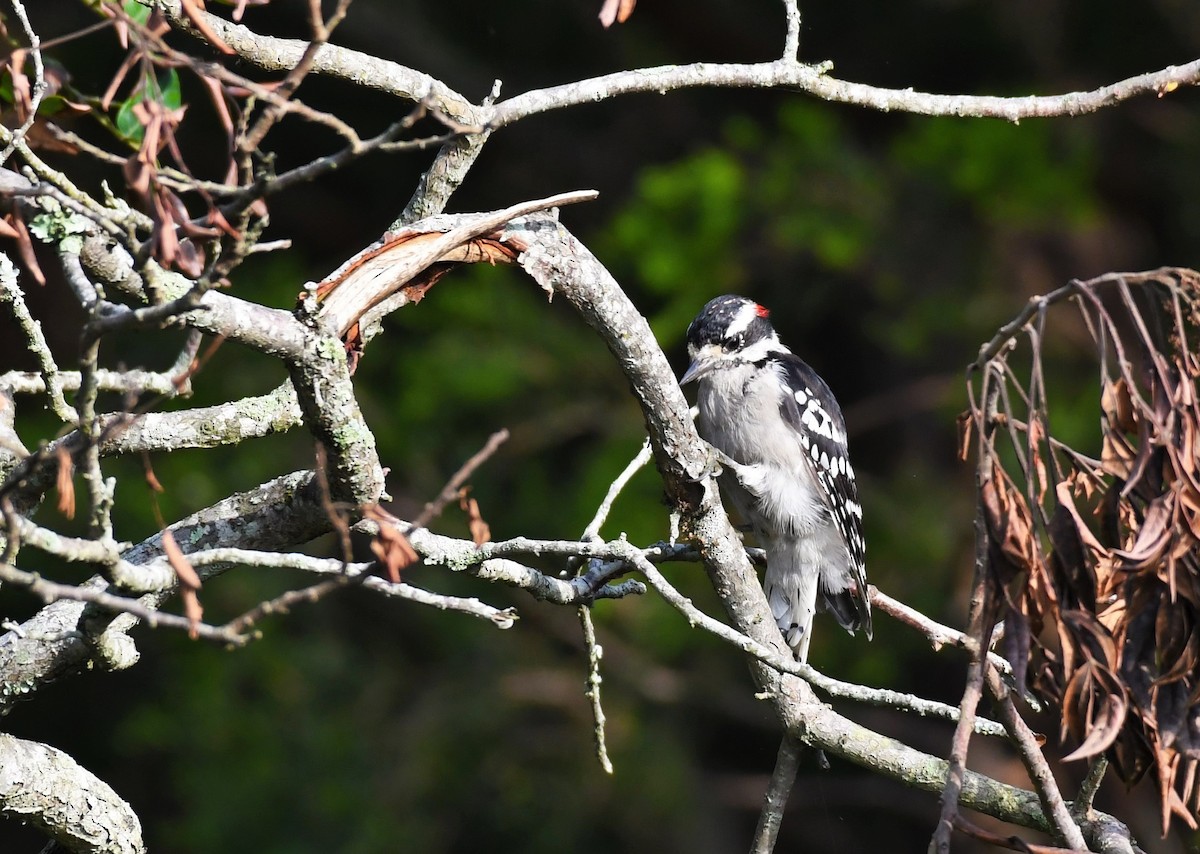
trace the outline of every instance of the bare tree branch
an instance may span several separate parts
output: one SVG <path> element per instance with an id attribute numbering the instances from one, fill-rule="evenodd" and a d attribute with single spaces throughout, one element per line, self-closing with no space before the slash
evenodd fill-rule
<path id="1" fill-rule="evenodd" d="M 771 854 L 774 849 L 792 786 L 796 778 L 800 757 L 804 748 L 803 744 L 786 733 L 781 741 L 774 769 L 770 779 L 751 849 L 752 854 Z"/>
<path id="2" fill-rule="evenodd" d="M 82 854 L 140 854 L 145 851 L 139 820 L 129 805 L 107 784 L 80 766 L 66 753 L 49 746 L 0 733 L 0 815 L 32 824 L 67 849 Z"/>
<path id="3" fill-rule="evenodd" d="M 783 88 L 802 91 L 821 99 L 888 112 L 900 111 L 932 116 L 987 117 L 1016 121 L 1026 118 L 1079 115 L 1096 111 L 1141 95 L 1165 93 L 1200 81 L 1200 60 L 1131 77 L 1090 91 L 1044 96 L 1008 97 L 973 95 L 944 95 L 883 88 L 840 80 L 828 75 L 829 64 L 808 65 L 796 61 L 793 54 L 776 61 L 752 64 L 724 64 L 702 63 L 630 70 L 540 90 L 533 90 L 500 102 L 490 109 L 470 104 L 465 98 L 428 75 L 351 50 L 325 45 L 315 58 L 313 70 L 375 88 L 415 102 L 429 100 L 457 120 L 495 129 L 535 114 L 638 92 L 663 92 L 686 88 L 714 87 Z M 244 59 L 268 70 L 289 70 L 298 63 L 306 42 L 266 37 L 205 12 L 205 21 Z M 157 0 L 175 25 L 192 30 L 178 0 Z"/>

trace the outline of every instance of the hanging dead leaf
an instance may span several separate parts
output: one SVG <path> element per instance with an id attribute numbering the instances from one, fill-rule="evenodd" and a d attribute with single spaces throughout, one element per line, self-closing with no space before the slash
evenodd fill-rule
<path id="1" fill-rule="evenodd" d="M 1138 423 L 1131 397 L 1128 384 L 1124 377 L 1120 377 L 1115 381 L 1111 381 L 1106 377 L 1103 382 L 1101 398 L 1101 408 L 1107 417 L 1109 424 L 1114 428 L 1124 433 L 1132 435 L 1138 433 Z"/>
<path id="2" fill-rule="evenodd" d="M 1037 492 L 1037 500 L 1039 504 L 1044 504 L 1049 485 L 1049 481 L 1046 465 L 1042 455 L 1042 445 L 1046 440 L 1046 432 L 1040 417 L 1036 413 L 1030 417 L 1028 427 L 1028 447 L 1036 476 Z"/>
<path id="3" fill-rule="evenodd" d="M 1122 434 L 1107 429 L 1103 434 L 1101 458 L 1102 467 L 1105 472 L 1123 480 L 1128 480 L 1132 471 L 1136 454 L 1129 442 Z"/>
<path id="4" fill-rule="evenodd" d="M 478 503 L 475 499 L 468 496 L 468 490 L 464 489 L 460 493 L 459 499 L 461 508 L 467 515 L 469 529 L 474 542 L 478 547 L 490 541 L 491 537 L 490 527 L 481 515 Z"/>
<path id="5" fill-rule="evenodd" d="M 401 571 L 419 561 L 420 557 L 405 534 L 401 532 L 397 523 L 401 521 L 377 505 L 372 505 L 364 508 L 363 516 L 377 523 L 378 531 L 370 545 L 371 551 L 385 568 L 389 580 L 393 583 L 401 583 Z"/>
<path id="6" fill-rule="evenodd" d="M 1174 500 L 1171 494 L 1160 496 L 1150 503 L 1132 546 L 1126 550 L 1120 550 L 1116 553 L 1125 561 L 1125 569 L 1143 569 L 1159 562 L 1171 544 L 1171 522 L 1173 514 Z"/>
<path id="7" fill-rule="evenodd" d="M 975 423 L 973 413 L 968 410 L 960 414 L 957 419 L 958 451 L 958 459 L 963 462 L 969 460 Z"/>
<path id="8" fill-rule="evenodd" d="M 1128 705 L 1122 696 L 1109 694 L 1098 703 L 1097 715 L 1088 722 L 1086 737 L 1077 749 L 1063 757 L 1063 761 L 1073 761 L 1094 756 L 1107 750 L 1115 741 L 1124 723 Z"/>
<path id="9" fill-rule="evenodd" d="M 57 466 L 56 489 L 58 496 L 57 510 L 69 519 L 74 519 L 76 504 L 75 493 L 73 484 L 74 464 L 70 454 L 64 446 L 60 445 L 56 452 Z"/>
<path id="10" fill-rule="evenodd" d="M 1047 531 L 1052 547 L 1050 563 L 1060 584 L 1071 593 L 1071 605 L 1079 605 L 1093 611 L 1096 607 L 1096 577 L 1092 570 L 1094 556 L 1104 551 L 1081 520 L 1065 483 L 1061 483 L 1055 488 L 1059 500 L 1051 516 Z M 1085 550 L 1085 542 L 1091 551 L 1091 556 Z"/>
<path id="11" fill-rule="evenodd" d="M 185 616 L 189 622 L 189 637 L 194 640 L 198 638 L 198 628 L 203 616 L 203 610 L 198 597 L 198 592 L 201 586 L 201 579 L 178 545 L 170 529 L 163 529 L 161 536 L 161 542 L 169 563 L 175 572 L 180 582 L 180 595 L 184 608 Z"/>

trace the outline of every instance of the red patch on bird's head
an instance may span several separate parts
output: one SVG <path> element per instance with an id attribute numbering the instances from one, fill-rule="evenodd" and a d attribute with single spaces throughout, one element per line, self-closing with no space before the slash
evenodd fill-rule
<path id="1" fill-rule="evenodd" d="M 757 316 L 761 318 L 765 318 L 769 317 L 770 311 L 766 307 L 756 303 L 755 309 Z"/>

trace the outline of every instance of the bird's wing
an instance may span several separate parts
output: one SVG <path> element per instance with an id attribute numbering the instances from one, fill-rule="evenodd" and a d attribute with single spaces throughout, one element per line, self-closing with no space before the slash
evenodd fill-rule
<path id="1" fill-rule="evenodd" d="M 784 395 L 781 405 L 782 416 L 796 431 L 820 488 L 826 505 L 847 549 L 856 588 L 852 597 L 859 619 L 869 636 L 871 627 L 865 572 L 865 542 L 863 533 L 862 512 L 855 476 L 849 460 L 844 417 L 829 387 L 810 366 L 794 354 L 786 353 L 773 358 L 786 381 L 786 387 L 795 390 L 793 395 Z M 853 616 L 839 613 L 839 618 Z M 830 603 L 836 610 L 838 603 Z"/>

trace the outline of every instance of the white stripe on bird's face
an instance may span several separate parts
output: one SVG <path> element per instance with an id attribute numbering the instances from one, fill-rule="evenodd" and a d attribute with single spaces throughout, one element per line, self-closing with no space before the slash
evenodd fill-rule
<path id="1" fill-rule="evenodd" d="M 727 328 L 724 336 L 731 341 L 746 331 L 751 323 L 758 317 L 762 316 L 758 305 L 750 301 L 746 301 L 738 310 Z"/>

